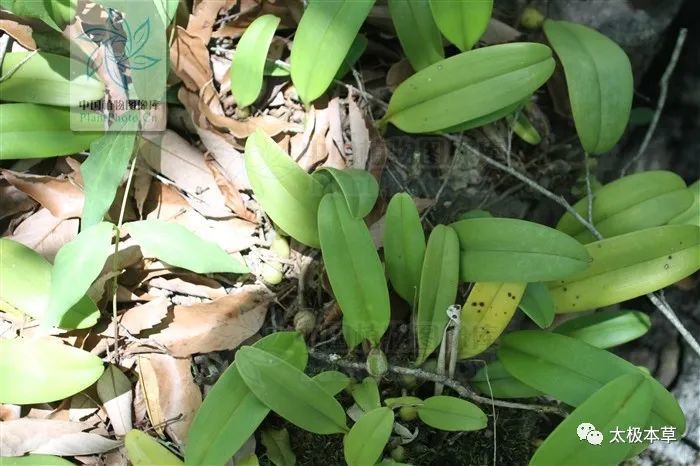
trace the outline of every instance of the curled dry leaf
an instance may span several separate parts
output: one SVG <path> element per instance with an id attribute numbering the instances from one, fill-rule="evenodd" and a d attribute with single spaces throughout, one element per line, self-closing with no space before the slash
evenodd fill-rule
<path id="1" fill-rule="evenodd" d="M 3 422 L 2 427 L 3 434 L 0 438 L 0 450 L 4 456 L 20 456 L 26 453 L 37 453 L 64 456 L 86 455 L 105 452 L 118 447 L 121 443 L 95 434 L 84 432 L 86 426 L 81 423 L 49 419 L 33 419 L 23 418 L 16 420 Z"/>
<path id="2" fill-rule="evenodd" d="M 352 168 L 365 169 L 367 164 L 370 147 L 369 133 L 363 112 L 354 100 L 351 97 L 348 101 L 348 117 L 350 129 L 351 141 L 351 145 L 353 153 L 352 162 Z"/>
<path id="3" fill-rule="evenodd" d="M 202 37 L 193 34 L 178 25 L 174 42 L 170 50 L 170 54 L 173 70 L 182 81 L 188 89 L 197 92 L 209 81 L 213 78 L 212 70 L 209 61 L 209 53 L 207 49 L 205 41 Z"/>
<path id="4" fill-rule="evenodd" d="M 73 240 L 78 235 L 79 219 L 70 219 L 64 220 L 60 218 L 53 216 L 48 209 L 42 208 L 19 224 L 12 234 L 7 238 L 19 242 L 31 248 L 51 262 L 53 262 L 55 256 L 59 249 L 65 244 Z"/>
<path id="5" fill-rule="evenodd" d="M 83 208 L 84 198 L 82 190 L 72 181 L 68 178 L 59 178 L 21 173 L 8 170 L 1 170 L 2 175 L 11 185 L 24 192 L 50 211 L 56 217 L 63 219 L 80 217 Z"/>
<path id="6" fill-rule="evenodd" d="M 163 345 L 176 357 L 186 357 L 196 353 L 203 353 L 235 348 L 258 331 L 263 323 L 271 297 L 262 286 L 249 285 L 236 290 L 232 294 L 209 303 L 186 306 L 175 306 L 172 319 L 166 328 L 150 336 L 151 339 Z"/>
<path id="7" fill-rule="evenodd" d="M 169 130 L 163 133 L 151 133 L 145 136 L 145 142 L 141 150 L 142 159 L 155 171 L 172 180 L 177 187 L 187 194 L 189 203 L 197 210 L 204 215 L 216 218 L 231 216 L 231 211 L 226 207 L 224 198 L 211 172 L 207 166 L 202 153 L 173 131 Z"/>
<path id="8" fill-rule="evenodd" d="M 6 182 L 0 182 L 0 219 L 2 219 L 16 215 L 16 214 L 28 211 L 36 205 L 35 201 L 25 193 L 14 186 Z"/>
<path id="9" fill-rule="evenodd" d="M 137 335 L 143 331 L 154 327 L 161 323 L 167 315 L 170 303 L 166 298 L 160 297 L 144 304 L 133 307 L 121 315 L 118 319 L 120 330 L 124 329 L 133 335 Z M 110 337 L 114 335 L 114 328 L 112 323 L 101 335 Z"/>
<path id="10" fill-rule="evenodd" d="M 30 50 L 34 50 L 38 47 L 32 36 L 32 28 L 26 25 L 17 23 L 18 22 L 6 19 L 0 19 L 0 30 L 4 31 L 26 49 Z"/>
<path id="11" fill-rule="evenodd" d="M 150 280 L 148 284 L 153 287 L 183 295 L 199 297 L 211 300 L 221 298 L 227 295 L 225 289 L 217 281 L 201 275 L 192 274 L 181 278 L 171 278 L 157 277 Z"/>
<path id="12" fill-rule="evenodd" d="M 118 436 L 124 436 L 132 427 L 132 423 L 131 408 L 133 400 L 133 395 L 131 389 L 131 382 L 117 366 L 109 365 L 103 374 L 97 382 L 96 388 L 100 399 L 109 418 L 114 432 Z"/>
<path id="13" fill-rule="evenodd" d="M 201 393 L 192 376 L 190 358 L 178 359 L 165 354 L 149 353 L 138 356 L 139 387 L 142 391 L 151 422 L 154 426 L 163 424 L 167 421 L 178 419 L 174 422 L 168 422 L 164 430 L 174 441 L 181 445 L 186 443 L 188 430 L 194 415 L 201 405 L 202 401 Z"/>

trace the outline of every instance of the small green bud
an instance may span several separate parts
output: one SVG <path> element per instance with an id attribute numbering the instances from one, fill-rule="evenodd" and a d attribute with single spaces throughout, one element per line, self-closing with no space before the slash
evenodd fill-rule
<path id="1" fill-rule="evenodd" d="M 315 327 L 316 321 L 316 317 L 314 313 L 308 310 L 300 310 L 295 314 L 294 319 L 294 326 L 296 331 L 305 336 L 312 332 Z"/>
<path id="2" fill-rule="evenodd" d="M 381 378 L 388 370 L 388 362 L 386 357 L 384 353 L 378 348 L 373 348 L 370 352 L 367 358 L 366 365 L 367 363 L 367 370 L 370 375 L 377 379 Z"/>
<path id="3" fill-rule="evenodd" d="M 545 18 L 536 8 L 530 7 L 526 7 L 523 12 L 520 19 L 520 24 L 525 28 L 532 30 L 536 30 L 541 28 Z"/>
<path id="4" fill-rule="evenodd" d="M 409 422 L 415 420 L 417 416 L 417 410 L 415 407 L 411 406 L 404 406 L 399 409 L 399 417 L 404 421 Z"/>
<path id="5" fill-rule="evenodd" d="M 398 462 L 402 462 L 405 458 L 405 449 L 403 446 L 399 445 L 392 449 L 390 453 L 390 454 L 393 460 Z"/>

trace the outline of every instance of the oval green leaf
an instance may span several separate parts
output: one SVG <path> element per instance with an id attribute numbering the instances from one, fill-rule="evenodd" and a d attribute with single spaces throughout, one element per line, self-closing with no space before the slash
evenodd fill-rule
<path id="1" fill-rule="evenodd" d="M 607 310 L 578 317 L 567 321 L 556 327 L 554 331 L 583 341 L 598 348 L 608 348 L 624 344 L 646 334 L 652 324 L 648 315 L 639 311 L 629 311 Z"/>
<path id="2" fill-rule="evenodd" d="M 548 288 L 544 283 L 528 283 L 524 293 L 519 304 L 520 309 L 534 322 L 542 329 L 549 327 L 552 323 L 555 315 L 555 308 L 554 303 Z"/>
<path id="3" fill-rule="evenodd" d="M 12 340 L 0 339 L 0 371 L 3 375 L 3 382 L 0 386 L 0 403 L 24 405 L 51 402 L 64 399 L 79 392 L 88 387 L 98 380 L 104 370 L 102 361 L 96 356 L 83 350 L 65 345 L 56 340 L 48 340 L 19 338 Z"/>
<path id="4" fill-rule="evenodd" d="M 590 266 L 585 270 L 560 281 L 549 283 L 550 291 L 558 313 L 584 311 L 606 306 L 634 298 L 655 291 L 672 284 L 696 272 L 700 267 L 700 227 L 692 225 L 667 225 L 626 234 L 588 244 L 585 246 L 592 259 Z"/>
<path id="5" fill-rule="evenodd" d="M 184 464 L 181 460 L 149 435 L 139 430 L 133 429 L 125 435 L 125 446 L 128 459 L 135 466 L 175 466 Z"/>
<path id="6" fill-rule="evenodd" d="M 0 309 L 9 312 L 16 311 L 26 314 L 43 323 L 48 323 L 45 316 L 51 291 L 51 277 L 52 265 L 38 253 L 20 243 L 0 237 Z M 95 324 L 99 316 L 99 311 L 94 303 L 87 296 L 83 297 L 65 313 L 62 319 L 67 328 L 87 328 Z"/>
<path id="7" fill-rule="evenodd" d="M 562 63 L 565 72 L 571 107 L 578 136 L 585 151 L 592 154 L 600 154 L 609 151 L 618 141 L 624 132 L 630 115 L 634 86 L 631 64 L 626 54 L 616 43 L 597 31 L 583 25 L 564 21 L 545 20 L 544 32 Z"/>
<path id="8" fill-rule="evenodd" d="M 356 218 L 363 218 L 370 213 L 376 202 L 379 191 L 379 187 L 376 179 L 369 172 L 364 170 L 351 168 L 340 170 L 330 167 L 324 167 L 311 174 L 317 181 L 325 187 L 326 192 L 340 192 L 344 196 L 351 214 Z"/>
<path id="9" fill-rule="evenodd" d="M 5 101 L 32 103 L 68 107 L 76 107 L 85 102 L 100 100 L 104 97 L 105 87 L 103 83 L 95 77 L 89 77 L 85 74 L 76 74 L 76 70 L 87 71 L 87 66 L 73 59 L 45 52 L 13 52 L 5 55 L 2 64 L 0 75 L 4 78 L 0 83 L 0 94 Z"/>
<path id="10" fill-rule="evenodd" d="M 433 18 L 430 8 L 429 0 L 389 0 L 388 5 L 390 14 L 400 43 L 406 56 L 414 70 L 418 71 L 443 59 L 444 53 L 441 34 Z"/>
<path id="11" fill-rule="evenodd" d="M 528 398 L 542 396 L 541 392 L 523 383 L 514 377 L 505 369 L 500 361 L 496 360 L 489 363 L 478 371 L 470 380 L 471 385 L 484 395 L 496 398 L 508 399 L 515 398 Z"/>
<path id="12" fill-rule="evenodd" d="M 680 176 L 670 171 L 648 171 L 627 176 L 607 184 L 595 192 L 592 205 L 593 223 L 602 236 L 606 238 L 622 234 L 666 224 L 674 217 L 687 209 L 693 203 L 693 196 Z M 585 243 L 595 241 L 595 237 L 579 222 L 567 211 L 558 222 L 557 229 L 575 237 L 579 241 Z M 587 217 L 588 196 L 574 204 L 574 208 L 583 218 Z"/>
<path id="13" fill-rule="evenodd" d="M 381 406 L 380 397 L 377 381 L 372 377 L 366 377 L 362 382 L 351 385 L 350 391 L 353 398 L 357 404 L 363 411 L 368 412 L 373 410 Z"/>
<path id="14" fill-rule="evenodd" d="M 234 54 L 230 70 L 231 89 L 234 99 L 239 107 L 247 107 L 256 101 L 262 88 L 265 63 L 269 48 L 280 19 L 274 15 L 266 14 L 258 17 L 248 26 L 239 41 Z"/>
<path id="15" fill-rule="evenodd" d="M 245 273 L 249 271 L 246 266 L 231 256 L 215 243 L 202 239 L 181 225 L 175 223 L 158 220 L 144 220 L 124 224 L 125 228 L 141 248 L 144 256 L 157 258 L 175 267 L 181 267 L 199 273 L 227 272 L 232 273 Z"/>
<path id="16" fill-rule="evenodd" d="M 85 294 L 100 274 L 109 255 L 113 253 L 112 241 L 114 237 L 114 225 L 107 222 L 102 222 L 81 231 L 76 238 L 62 246 L 56 255 L 51 278 L 51 289 L 48 308 L 45 317 L 45 323 L 67 329 L 87 327 L 94 325 L 99 317 L 99 311 L 95 312 L 89 306 L 83 307 L 90 312 L 83 316 L 77 316 L 72 313 L 76 310 L 76 304 L 86 298 Z"/>
<path id="17" fill-rule="evenodd" d="M 389 325 L 390 311 L 389 297 L 383 268 L 368 229 L 363 220 L 352 216 L 342 195 L 338 193 L 329 193 L 322 199 L 318 212 L 318 225 L 323 259 L 331 286 L 343 314 L 343 333 L 348 344 L 351 348 L 360 344 L 363 339 L 367 339 L 376 346 Z"/>
<path id="18" fill-rule="evenodd" d="M 234 362 L 227 368 L 207 394 L 190 427 L 185 452 L 185 460 L 188 465 L 203 466 L 224 464 L 241 448 L 262 422 L 269 412 L 269 408 L 261 402 L 250 390 L 243 380 Z M 254 346 L 275 355 L 302 371 L 306 367 L 308 355 L 303 337 L 296 332 L 276 332 L 257 341 Z"/>
<path id="19" fill-rule="evenodd" d="M 348 466 L 363 466 L 372 465 L 376 463 L 388 441 L 392 431 L 394 420 L 394 416 L 393 411 L 389 408 L 383 407 L 379 407 L 363 415 L 353 426 L 344 439 L 344 455 Z"/>
<path id="20" fill-rule="evenodd" d="M 336 395 L 348 387 L 351 381 L 349 377 L 341 372 L 337 371 L 324 371 L 311 378 L 322 386 L 326 392 L 332 396 Z"/>
<path id="21" fill-rule="evenodd" d="M 383 242 L 386 273 L 395 291 L 407 302 L 414 306 L 417 301 L 421 274 L 426 247 L 425 233 L 424 233 L 417 208 L 411 197 L 406 193 L 398 193 L 393 196 L 388 205 L 385 217 L 385 225 Z"/>
<path id="22" fill-rule="evenodd" d="M 387 112 L 380 122 L 380 126 L 389 123 L 408 133 L 421 133 L 441 131 L 458 125 L 462 128 L 473 120 L 486 117 L 499 111 L 498 118 L 512 112 L 514 108 L 502 114 L 504 107 L 513 107 L 528 97 L 547 80 L 554 70 L 554 61 L 548 46 L 532 43 L 512 43 L 481 48 L 454 56 L 430 65 L 402 82 L 391 97 Z M 490 118 L 483 121 L 492 121 L 496 118 Z"/>
<path id="23" fill-rule="evenodd" d="M 317 216 L 318 207 L 323 193 L 323 186 L 301 168 L 270 138 L 259 129 L 246 140 L 245 159 L 246 171 L 257 200 L 267 215 L 282 229 L 298 241 L 312 247 L 319 247 Z"/>
<path id="24" fill-rule="evenodd" d="M 2 466 L 75 466 L 74 463 L 57 456 L 33 454 L 17 457 L 3 457 L 2 462 Z"/>
<path id="25" fill-rule="evenodd" d="M 430 0 L 430 9 L 439 29 L 446 38 L 463 52 L 471 49 L 487 29 L 493 8 L 493 0 L 475 0 L 465 1 L 443 0 Z"/>
<path id="26" fill-rule="evenodd" d="M 360 33 L 354 39 L 343 61 L 334 78 L 335 80 L 339 80 L 345 77 L 365 52 L 369 42 L 366 36 Z"/>
<path id="27" fill-rule="evenodd" d="M 415 325 L 416 337 L 418 344 L 418 356 L 415 365 L 421 365 L 441 343 L 444 330 L 449 320 L 446 310 L 455 303 L 459 281 L 459 241 L 454 230 L 448 226 L 438 225 L 431 232 L 428 242 L 422 268 Z"/>
<path id="28" fill-rule="evenodd" d="M 80 167 L 80 171 L 83 178 L 85 201 L 82 216 L 81 227 L 85 228 L 101 221 L 113 202 L 118 189 L 129 164 L 134 147 L 139 122 L 138 113 L 134 111 L 130 111 L 114 122 L 109 132 L 91 144 L 90 149 L 90 155 Z"/>
<path id="29" fill-rule="evenodd" d="M 586 269 L 590 260 L 585 248 L 577 241 L 560 231 L 541 225 L 523 220 L 503 218 L 475 218 L 456 222 L 452 226 L 457 232 L 459 238 L 461 251 L 461 262 L 460 273 L 462 281 L 536 282 L 563 278 Z"/>
<path id="30" fill-rule="evenodd" d="M 577 339 L 559 334 L 536 330 L 529 330 L 510 333 L 502 338 L 498 353 L 498 357 L 508 372 L 524 383 L 571 406 L 578 406 L 607 383 L 622 375 L 640 373 L 640 369 L 627 361 L 605 350 L 594 347 Z M 652 411 L 648 422 L 655 426 L 673 426 L 682 433 L 685 428 L 685 420 L 683 412 L 674 397 L 656 380 L 649 378 L 654 396 Z"/>
<path id="31" fill-rule="evenodd" d="M 290 61 L 292 80 L 302 101 L 309 103 L 324 93 L 340 68 L 363 22 L 374 4 L 374 0 L 342 0 L 334 1 L 312 0 L 305 9 L 295 35 Z"/>
<path id="32" fill-rule="evenodd" d="M 526 288 L 526 283 L 476 282 L 473 287 L 467 299 L 461 314 L 461 326 L 459 348 L 459 358 L 464 359 L 480 353 L 489 347 L 501 334 L 511 320 L 514 313 Z"/>
<path id="33" fill-rule="evenodd" d="M 266 454 L 269 460 L 276 466 L 295 466 L 296 462 L 296 458 L 291 448 L 288 430 L 283 428 L 279 430 L 271 429 L 264 430 L 261 435 L 261 442 L 266 449 Z"/>
<path id="34" fill-rule="evenodd" d="M 700 226 L 700 179 L 688 187 L 688 189 L 693 195 L 694 200 L 690 207 L 689 207 L 683 212 L 672 219 L 667 223 L 672 224 L 691 224 Z"/>
<path id="35" fill-rule="evenodd" d="M 86 150 L 94 140 L 101 136 L 101 123 L 94 123 L 94 131 L 88 131 L 72 132 L 70 124 L 70 109 L 27 103 L 0 104 L 0 135 L 0 160 L 52 157 L 68 155 Z M 31 144 L 26 143 L 31 140 Z"/>
<path id="36" fill-rule="evenodd" d="M 419 418 L 426 424 L 434 428 L 447 431 L 470 431 L 479 430 L 485 428 L 487 424 L 487 416 L 482 410 L 472 403 L 462 399 L 449 396 L 434 396 L 425 400 L 423 404 L 417 408 Z"/>
<path id="37" fill-rule="evenodd" d="M 242 347 L 236 354 L 235 361 L 243 380 L 256 397 L 272 410 L 290 422 L 308 431 L 319 434 L 343 433 L 347 431 L 345 413 L 341 405 L 316 382 L 294 366 L 273 354 L 254 347 Z"/>

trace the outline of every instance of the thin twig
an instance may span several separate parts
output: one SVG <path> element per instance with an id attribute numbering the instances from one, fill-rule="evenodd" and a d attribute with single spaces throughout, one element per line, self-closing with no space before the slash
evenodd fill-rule
<path id="1" fill-rule="evenodd" d="M 657 308 L 674 326 L 689 346 L 700 356 L 700 345 L 690 332 L 688 331 L 680 321 L 673 309 L 668 303 L 662 293 L 648 293 L 646 296 Z"/>
<path id="2" fill-rule="evenodd" d="M 686 39 L 688 30 L 683 27 L 679 32 L 671 58 L 663 74 L 659 83 L 660 89 L 659 97 L 655 111 L 642 143 L 634 157 L 625 164 L 620 173 L 623 177 L 631 166 L 637 162 L 644 154 L 652 138 L 657 126 L 667 98 L 668 90 L 670 79 L 677 64 L 678 60 Z"/>
<path id="3" fill-rule="evenodd" d="M 389 365 L 388 371 L 396 374 L 412 376 L 418 379 L 429 381 L 445 385 L 453 390 L 460 396 L 481 404 L 492 404 L 504 408 L 517 409 L 533 411 L 540 413 L 550 413 L 565 417 L 568 413 L 560 407 L 551 405 L 542 405 L 528 404 L 498 400 L 494 400 L 479 395 L 466 386 L 453 379 L 420 369 Z M 309 349 L 309 355 L 315 359 L 327 362 L 348 369 L 366 371 L 367 364 L 345 360 L 336 354 L 332 354 L 324 353 L 314 349 Z"/>
<path id="4" fill-rule="evenodd" d="M 591 184 L 590 175 L 589 156 L 588 152 L 584 152 L 585 178 L 586 189 L 587 197 L 587 219 L 590 224 L 593 225 L 593 194 Z"/>

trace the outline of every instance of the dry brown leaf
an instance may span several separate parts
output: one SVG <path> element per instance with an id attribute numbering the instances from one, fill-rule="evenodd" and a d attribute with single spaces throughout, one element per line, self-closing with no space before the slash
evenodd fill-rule
<path id="1" fill-rule="evenodd" d="M 183 225 L 199 236 L 217 244 L 229 253 L 238 252 L 249 248 L 257 242 L 257 225 L 239 218 L 231 218 L 223 220 L 209 219 L 192 209 L 178 192 L 170 186 L 159 183 L 154 183 L 145 206 L 146 215 L 147 219 L 158 219 L 170 221 Z"/>
<path id="2" fill-rule="evenodd" d="M 13 216 L 16 214 L 30 210 L 36 205 L 36 202 L 25 193 L 9 183 L 5 180 L 0 180 L 0 219 L 2 219 Z"/>
<path id="3" fill-rule="evenodd" d="M 205 161 L 202 153 L 173 131 L 169 130 L 159 134 L 149 133 L 146 137 L 140 152 L 144 161 L 155 171 L 172 180 L 179 189 L 186 193 L 188 202 L 197 210 L 205 216 L 218 218 L 223 217 L 229 217 L 233 214 L 225 205 L 224 197 L 218 187 L 214 178 Z"/>
<path id="4" fill-rule="evenodd" d="M 487 29 L 480 40 L 486 44 L 489 45 L 512 42 L 518 39 L 522 34 L 521 32 L 507 24 L 497 19 L 492 18 L 489 23 Z"/>
<path id="5" fill-rule="evenodd" d="M 26 49 L 31 50 L 35 50 L 37 46 L 32 36 L 32 28 L 27 25 L 20 24 L 15 21 L 7 19 L 0 19 L 0 30 L 5 32 Z"/>
<path id="6" fill-rule="evenodd" d="M 19 419 L 21 414 L 21 406 L 17 405 L 5 404 L 0 404 L 0 422 L 10 421 L 12 420 Z"/>
<path id="7" fill-rule="evenodd" d="M 199 275 L 193 275 L 186 276 L 187 280 L 180 278 L 173 278 L 167 279 L 163 277 L 158 277 L 149 281 L 149 286 L 162 289 L 179 294 L 198 297 L 213 300 L 226 296 L 227 294 L 224 288 L 215 280 Z"/>
<path id="8" fill-rule="evenodd" d="M 346 168 L 345 152 L 340 105 L 339 98 L 335 97 L 329 101 L 327 110 L 329 123 L 328 132 L 326 136 L 325 141 L 328 153 L 328 157 L 324 166 L 340 169 Z"/>
<path id="9" fill-rule="evenodd" d="M 196 353 L 204 353 L 235 348 L 259 330 L 264 320 L 271 297 L 263 286 L 248 285 L 235 290 L 232 294 L 209 303 L 186 306 L 174 306 L 172 320 L 166 328 L 150 336 L 151 339 L 166 347 L 175 357 L 186 357 Z"/>
<path id="10" fill-rule="evenodd" d="M 216 38 L 223 37 L 230 37 L 235 39 L 241 36 L 249 24 L 258 17 L 265 14 L 273 14 L 281 19 L 279 29 L 295 28 L 301 16 L 303 9 L 303 5 L 297 0 L 270 1 L 240 0 L 240 6 L 241 14 L 237 15 L 233 20 L 225 24 L 220 28 L 212 33 L 212 37 Z"/>
<path id="11" fill-rule="evenodd" d="M 176 36 L 170 50 L 170 54 L 172 65 L 172 69 L 183 82 L 187 88 L 193 91 L 198 91 L 203 88 L 206 83 L 212 80 L 213 76 L 211 66 L 209 62 L 209 53 L 205 42 L 203 38 L 189 32 L 178 25 Z"/>
<path id="12" fill-rule="evenodd" d="M 144 304 L 133 307 L 122 314 L 118 319 L 121 331 L 122 327 L 132 335 L 137 335 L 145 330 L 150 329 L 160 324 L 167 316 L 170 303 L 167 299 L 160 297 Z M 114 334 L 113 324 L 110 324 L 107 329 L 100 334 L 111 338 Z"/>
<path id="13" fill-rule="evenodd" d="M 251 222 L 256 221 L 256 214 L 246 208 L 246 205 L 239 189 L 224 175 L 222 170 L 217 162 L 211 154 L 206 154 L 205 160 L 214 177 L 216 182 L 224 196 L 226 206 L 234 212 L 239 217 Z"/>
<path id="14" fill-rule="evenodd" d="M 189 19 L 187 29 L 191 34 L 202 38 L 205 43 L 208 43 L 211 38 L 212 31 L 216 17 L 221 9 L 228 9 L 232 7 L 236 0 L 202 0 L 195 3 L 192 14 Z"/>
<path id="15" fill-rule="evenodd" d="M 132 427 L 132 422 L 131 409 L 133 400 L 133 396 L 131 388 L 131 382 L 117 366 L 110 364 L 97 382 L 96 387 L 98 395 L 110 420 L 115 435 L 120 436 L 124 436 Z"/>
<path id="16" fill-rule="evenodd" d="M 84 199 L 83 191 L 69 178 L 59 178 L 14 172 L 3 168 L 0 172 L 9 183 L 24 192 L 50 211 L 56 217 L 63 219 L 78 217 L 82 214 Z"/>
<path id="17" fill-rule="evenodd" d="M 158 387 L 158 376 L 147 355 L 139 355 L 136 357 L 137 365 L 137 370 L 139 378 L 138 390 L 140 394 L 139 398 L 143 401 L 146 411 L 155 431 L 162 437 L 164 436 L 164 428 L 166 419 L 162 412 L 159 397 L 160 393 Z"/>
<path id="18" fill-rule="evenodd" d="M 201 128 L 197 128 L 197 132 L 205 146 L 217 163 L 219 169 L 229 182 L 239 191 L 248 190 L 252 190 L 246 171 L 243 153 L 237 150 L 233 145 L 235 141 L 231 141 L 231 136 L 226 137 L 209 130 Z"/>
<path id="19" fill-rule="evenodd" d="M 348 117 L 350 130 L 352 151 L 353 151 L 352 168 L 362 169 L 366 168 L 368 159 L 370 146 L 369 133 L 365 121 L 364 113 L 360 109 L 354 99 L 348 98 Z"/>
<path id="20" fill-rule="evenodd" d="M 389 69 L 386 75 L 386 83 L 392 92 L 405 80 L 415 73 L 411 65 L 407 59 L 402 60 L 393 64 Z"/>
<path id="21" fill-rule="evenodd" d="M 53 216 L 48 209 L 42 208 L 19 224 L 12 234 L 8 238 L 21 243 L 33 249 L 51 262 L 60 248 L 65 244 L 75 238 L 78 234 L 79 220 L 75 219 L 64 220 Z"/>
<path id="22" fill-rule="evenodd" d="M 35 419 L 23 418 L 2 423 L 2 435 L 0 435 L 0 450 L 4 456 L 19 456 L 26 453 L 49 454 L 63 456 L 85 455 L 104 452 L 118 447 L 121 443 L 92 433 L 83 432 L 87 426 L 81 423 L 49 419 Z"/>
<path id="23" fill-rule="evenodd" d="M 175 422 L 168 422 L 165 431 L 177 444 L 182 445 L 186 444 L 187 434 L 194 415 L 201 405 L 202 399 L 200 391 L 194 381 L 191 371 L 191 363 L 189 359 L 178 359 L 165 354 L 149 353 L 137 357 L 139 373 L 145 376 L 140 381 L 140 389 L 142 390 L 152 424 L 157 425 L 173 419 L 180 419 Z"/>

